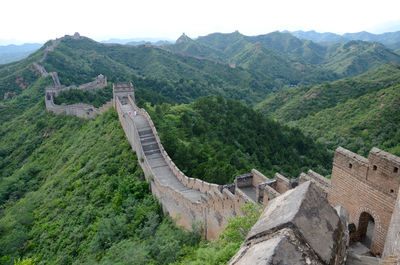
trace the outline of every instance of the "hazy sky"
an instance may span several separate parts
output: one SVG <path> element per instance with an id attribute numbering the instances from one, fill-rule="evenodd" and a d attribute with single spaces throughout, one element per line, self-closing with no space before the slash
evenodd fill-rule
<path id="1" fill-rule="evenodd" d="M 13 39 L 27 42 L 42 41 L 78 32 L 82 35 L 101 40 L 112 38 L 130 38 L 151 37 L 176 39 L 184 32 L 189 36 L 193 38 L 215 32 L 231 32 L 237 30 L 246 35 L 253 35 L 262 34 L 277 30 L 309 30 L 313 29 L 320 32 L 333 32 L 337 33 L 356 32 L 364 30 L 374 31 L 384 30 L 389 27 L 393 30 L 400 30 L 400 0 L 298 0 L 294 1 L 284 0 L 198 0 L 194 1 L 190 0 L 183 1 L 179 0 L 105 0 L 1 0 L 0 19 L 0 39 Z"/>

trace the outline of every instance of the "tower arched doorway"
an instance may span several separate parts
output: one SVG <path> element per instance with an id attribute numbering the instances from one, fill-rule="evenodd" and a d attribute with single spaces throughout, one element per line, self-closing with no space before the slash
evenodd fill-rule
<path id="1" fill-rule="evenodd" d="M 374 234 L 375 230 L 375 221 L 373 217 L 368 213 L 366 212 L 362 212 L 359 219 L 358 233 L 360 240 L 361 243 L 370 249 L 371 249 Z"/>

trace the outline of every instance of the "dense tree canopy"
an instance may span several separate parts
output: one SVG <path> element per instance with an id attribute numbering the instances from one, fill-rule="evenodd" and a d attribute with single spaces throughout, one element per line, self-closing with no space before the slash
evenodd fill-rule
<path id="1" fill-rule="evenodd" d="M 312 168 L 320 173 L 328 174 L 331 161 L 331 157 L 323 146 L 315 144 L 311 138 L 306 137 L 297 129 L 290 128 L 268 119 L 259 113 L 234 100 L 225 100 L 222 96 L 201 98 L 191 104 L 174 106 L 164 104 L 148 108 L 161 136 L 162 141 L 165 148 L 179 168 L 189 176 L 221 184 L 226 184 L 232 181 L 235 176 L 241 173 L 250 172 L 252 168 L 257 168 L 271 177 L 278 171 L 290 177 L 297 177 L 300 172 Z"/>

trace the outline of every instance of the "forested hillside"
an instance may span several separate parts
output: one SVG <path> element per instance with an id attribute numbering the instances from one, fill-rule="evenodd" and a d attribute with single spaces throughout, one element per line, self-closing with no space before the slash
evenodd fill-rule
<path id="1" fill-rule="evenodd" d="M 71 117 L 55 116 L 44 111 L 43 104 L 39 103 L 12 123 L 13 129 L 7 128 L 7 123 L 1 127 L 6 130 L 6 135 L 2 137 L 2 147 L 7 148 L 13 137 L 42 138 L 42 143 L 12 171 L 4 171 L 0 179 L 1 212 L 0 225 L 0 264 L 12 264 L 16 257 L 29 257 L 35 260 L 37 264 L 127 264 L 133 262 L 137 264 L 162 264 L 173 262 L 181 254 L 175 249 L 184 249 L 185 245 L 195 245 L 198 241 L 198 235 L 188 233 L 174 226 L 170 220 L 165 218 L 157 202 L 150 193 L 148 185 L 144 180 L 143 174 L 119 124 L 115 111 L 111 110 L 94 121 L 85 121 Z M 18 154 L 25 151 L 22 146 L 14 148 L 7 160 L 18 159 Z"/>
<path id="2" fill-rule="evenodd" d="M 393 153 L 399 155 L 400 141 L 398 124 L 400 124 L 400 111 L 398 102 L 400 95 L 399 91 L 400 77 L 400 67 L 388 65 L 353 78 L 324 83 L 319 85 L 293 88 L 274 94 L 256 107 L 268 116 L 293 126 L 297 126 L 310 135 L 329 145 L 331 150 L 340 145 L 361 154 L 366 155 L 373 146 L 377 146 Z"/>

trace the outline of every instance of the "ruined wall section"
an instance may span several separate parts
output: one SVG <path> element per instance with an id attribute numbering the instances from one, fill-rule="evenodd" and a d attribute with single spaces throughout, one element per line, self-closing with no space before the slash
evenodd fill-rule
<path id="1" fill-rule="evenodd" d="M 364 211 L 374 218 L 375 226 L 375 230 L 372 241 L 371 250 L 373 253 L 379 256 L 383 251 L 388 230 L 392 215 L 399 186 L 400 178 L 399 172 L 395 172 L 400 164 L 399 158 L 390 154 L 375 148 L 371 150 L 370 157 L 371 158 L 367 159 L 343 148 L 339 147 L 335 153 L 332 172 L 331 189 L 328 195 L 328 199 L 331 204 L 335 206 L 342 205 L 349 213 L 350 218 L 349 223 L 354 223 L 357 229 L 355 236 L 356 240 L 359 232 L 360 216 Z"/>
<path id="2" fill-rule="evenodd" d="M 274 188 L 281 194 L 282 194 L 291 189 L 292 188 L 290 179 L 287 178 L 279 173 L 275 173 L 275 174 L 274 178 L 276 179 L 276 183 Z"/>

